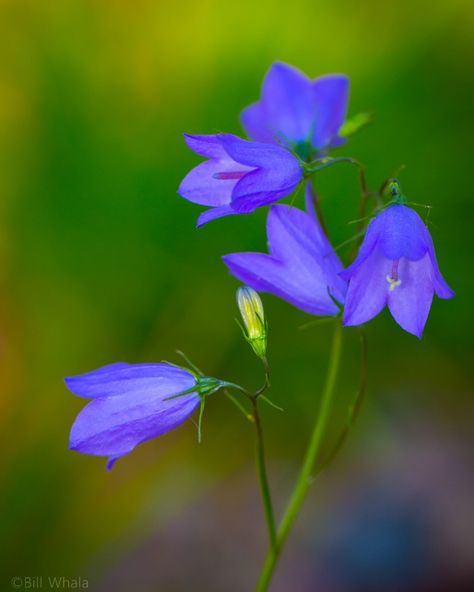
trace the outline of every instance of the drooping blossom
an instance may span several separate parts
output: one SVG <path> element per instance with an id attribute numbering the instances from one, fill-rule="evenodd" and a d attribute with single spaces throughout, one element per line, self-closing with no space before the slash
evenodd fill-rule
<path id="1" fill-rule="evenodd" d="M 286 64 L 277 62 L 272 65 L 264 78 L 260 100 L 244 109 L 241 115 L 241 122 L 249 137 L 254 141 L 283 144 L 294 148 L 302 158 L 314 157 L 314 152 L 324 153 L 327 149 L 341 145 L 346 140 L 338 134 L 346 118 L 349 90 L 349 78 L 341 74 L 330 74 L 311 80 L 299 70 Z"/>
<path id="2" fill-rule="evenodd" d="M 65 378 L 66 387 L 74 394 L 81 397 L 92 399 L 77 416 L 70 433 L 70 449 L 86 454 L 109 457 L 107 468 L 111 468 L 117 459 L 129 453 L 139 444 L 163 434 L 179 426 L 192 415 L 200 403 L 200 396 L 218 389 L 221 381 L 210 378 L 197 378 L 189 371 L 168 363 L 157 363 L 137 364 L 115 363 L 82 375 Z"/>
<path id="3" fill-rule="evenodd" d="M 347 283 L 339 277 L 339 272 L 344 268 L 323 232 L 313 209 L 308 185 L 306 198 L 308 213 L 291 206 L 281 205 L 272 206 L 267 219 L 267 234 L 270 254 L 250 252 L 236 253 L 224 256 L 223 260 L 234 276 L 257 291 L 272 293 L 300 309 L 311 314 L 325 316 L 333 316 L 338 314 L 339 308 L 335 301 L 343 305 Z"/>
<path id="4" fill-rule="evenodd" d="M 220 217 L 235 214 L 244 214 L 252 212 L 259 207 L 270 204 L 292 193 L 302 179 L 303 173 L 299 160 L 288 150 L 276 145 L 247 141 L 230 134 L 219 134 L 215 135 L 185 135 L 185 140 L 189 148 L 198 154 L 209 159 L 190 171 L 179 186 L 178 193 L 184 198 L 195 203 L 212 207 L 198 218 L 198 226 Z"/>
<path id="5" fill-rule="evenodd" d="M 415 211 L 403 204 L 395 204 L 386 208 L 370 222 L 362 245 L 355 261 L 339 275 L 349 281 L 344 312 L 344 325 L 359 325 L 373 318 L 387 305 L 394 319 L 405 330 L 421 339 L 434 294 L 443 299 L 453 298 L 454 293 L 449 287 L 439 271 L 432 239 L 427 227 Z"/>

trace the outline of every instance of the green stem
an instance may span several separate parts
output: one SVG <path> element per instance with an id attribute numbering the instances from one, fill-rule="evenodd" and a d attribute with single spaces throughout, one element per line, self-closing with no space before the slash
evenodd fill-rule
<path id="1" fill-rule="evenodd" d="M 324 233 L 328 237 L 329 237 L 327 225 L 326 225 L 319 199 L 319 197 L 313 184 L 311 180 L 309 185 L 311 194 L 312 202 L 316 212 L 318 218 Z"/>
<path id="2" fill-rule="evenodd" d="M 249 413 L 245 407 L 241 404 L 239 400 L 235 397 L 226 389 L 223 390 L 225 396 L 231 401 L 244 416 L 246 419 L 253 423 L 254 419 L 253 415 Z"/>
<path id="3" fill-rule="evenodd" d="M 261 360 L 264 370 L 264 384 L 257 390 L 253 396 L 253 398 L 257 399 L 259 397 L 270 387 L 270 370 L 268 362 L 266 358 L 264 357 L 265 358 L 261 358 Z"/>
<path id="4" fill-rule="evenodd" d="M 257 469 L 259 480 L 262 502 L 264 510 L 268 533 L 271 552 L 276 551 L 276 530 L 273 509 L 267 475 L 265 462 L 264 445 L 264 441 L 261 421 L 258 408 L 258 401 L 257 397 L 252 397 L 251 400 L 253 408 L 253 416 L 256 429 L 256 455 Z"/>
<path id="5" fill-rule="evenodd" d="M 366 215 L 367 204 L 370 195 L 368 191 L 367 183 L 365 173 L 365 167 L 360 167 L 359 170 L 360 202 L 359 204 L 358 221 L 356 232 L 357 237 L 361 236 L 363 232 Z M 359 245 L 359 239 L 354 242 L 353 248 L 349 256 L 351 260 L 355 258 Z"/>
<path id="6" fill-rule="evenodd" d="M 343 429 L 333 449 L 326 459 L 317 469 L 318 474 L 327 467 L 331 463 L 343 446 L 347 438 L 352 427 L 360 413 L 364 401 L 367 384 L 368 372 L 368 347 L 367 338 L 363 326 L 359 326 L 359 332 L 361 349 L 360 372 L 359 383 L 355 399 L 349 410 L 347 424 Z"/>
<path id="7" fill-rule="evenodd" d="M 314 426 L 301 470 L 279 527 L 275 546 L 269 550 L 262 569 L 256 591 L 261 592 L 267 591 L 278 560 L 289 533 L 305 499 L 312 481 L 312 474 L 317 456 L 320 449 L 326 426 L 328 420 L 338 372 L 342 348 L 342 327 L 340 320 L 336 320 L 332 341 L 329 365 L 321 401 L 320 409 Z"/>
<path id="8" fill-rule="evenodd" d="M 317 161 L 308 164 L 306 168 L 306 174 L 309 175 L 324 169 L 338 163 L 347 162 L 361 169 L 363 166 L 360 162 L 353 158 L 349 157 L 327 157 L 327 158 Z"/>

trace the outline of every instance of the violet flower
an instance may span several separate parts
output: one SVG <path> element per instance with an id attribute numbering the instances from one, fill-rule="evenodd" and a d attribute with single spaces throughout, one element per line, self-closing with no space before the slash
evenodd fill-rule
<path id="1" fill-rule="evenodd" d="M 277 62 L 272 65 L 266 75 L 262 87 L 261 100 L 245 108 L 241 115 L 242 124 L 249 137 L 255 141 L 273 143 L 282 143 L 292 148 L 304 159 L 312 157 L 315 151 L 324 153 L 327 149 L 341 145 L 346 140 L 338 134 L 346 117 L 349 89 L 349 80 L 345 75 L 337 74 L 327 75 L 311 80 L 295 68 L 286 64 Z"/>
<path id="2" fill-rule="evenodd" d="M 179 426 L 192 415 L 201 402 L 201 397 L 218 389 L 223 383 L 216 379 L 204 377 L 197 378 L 188 370 L 166 363 L 129 364 L 125 363 L 115 363 L 82 375 L 66 378 L 65 383 L 70 391 L 77 396 L 92 399 L 77 416 L 70 433 L 70 449 L 86 454 L 109 457 L 106 468 L 110 469 L 117 459 L 129 453 L 139 444 L 163 434 Z"/>
<path id="3" fill-rule="evenodd" d="M 191 170 L 183 180 L 178 190 L 179 195 L 192 202 L 213 207 L 202 214 L 198 220 L 198 226 L 220 217 L 235 214 L 244 214 L 252 212 L 257 208 L 274 202 L 290 194 L 302 180 L 303 172 L 299 160 L 286 149 L 275 145 L 250 142 L 229 134 L 215 135 L 185 135 L 185 140 L 189 148 L 200 155 L 209 159 Z"/>
<path id="4" fill-rule="evenodd" d="M 339 275 L 349 281 L 349 285 L 344 312 L 344 325 L 359 325 L 373 318 L 387 305 L 395 321 L 405 330 L 420 339 L 428 316 L 434 292 L 442 299 L 450 299 L 455 295 L 443 278 L 439 270 L 432 240 L 428 229 L 416 212 L 405 205 L 395 204 L 384 209 L 369 225 L 362 245 L 355 261 Z"/>
<path id="5" fill-rule="evenodd" d="M 335 301 L 343 305 L 347 283 L 338 276 L 343 267 L 322 230 L 313 208 L 308 185 L 306 198 L 308 213 L 287 205 L 276 205 L 271 208 L 267 220 L 267 232 L 270 254 L 249 252 L 230 254 L 223 257 L 224 262 L 235 277 L 258 291 L 271 293 L 285 300 L 294 306 L 311 314 L 325 316 L 335 316 L 340 311 Z"/>

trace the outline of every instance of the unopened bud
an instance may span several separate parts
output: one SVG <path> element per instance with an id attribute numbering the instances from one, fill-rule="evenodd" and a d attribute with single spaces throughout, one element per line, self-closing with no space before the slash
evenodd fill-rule
<path id="1" fill-rule="evenodd" d="M 266 355 L 267 333 L 267 329 L 262 302 L 257 292 L 250 287 L 244 286 L 237 289 L 237 302 L 244 325 L 244 335 L 257 356 L 264 360 Z"/>

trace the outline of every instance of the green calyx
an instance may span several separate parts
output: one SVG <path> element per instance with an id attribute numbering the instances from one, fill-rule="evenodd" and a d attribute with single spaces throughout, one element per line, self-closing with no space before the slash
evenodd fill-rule
<path id="1" fill-rule="evenodd" d="M 406 204 L 407 200 L 405 196 L 402 192 L 400 182 L 396 178 L 391 178 L 386 181 L 383 191 L 383 196 L 389 198 L 391 201 L 391 203 L 398 204 Z"/>
<path id="2" fill-rule="evenodd" d="M 309 140 L 307 141 L 303 141 L 296 143 L 292 144 L 292 149 L 299 159 L 306 163 L 311 160 L 314 155 L 315 151 Z"/>
<path id="3" fill-rule="evenodd" d="M 246 339 L 250 345 L 257 356 L 262 359 L 265 359 L 266 355 L 266 348 L 267 342 L 266 333 L 265 331 L 265 335 L 261 337 L 251 339 L 251 338 L 246 337 Z M 265 330 L 266 332 L 266 325 Z"/>
<path id="4" fill-rule="evenodd" d="M 195 388 L 201 396 L 206 396 L 211 394 L 215 392 L 226 384 L 224 382 L 218 379 L 211 377 L 203 376 L 199 376 L 196 381 L 196 386 Z"/>

